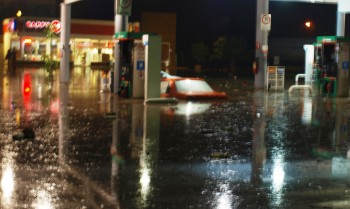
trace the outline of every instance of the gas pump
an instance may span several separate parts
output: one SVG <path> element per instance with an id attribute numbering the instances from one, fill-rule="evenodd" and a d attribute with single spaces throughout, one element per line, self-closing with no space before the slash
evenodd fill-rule
<path id="1" fill-rule="evenodd" d="M 316 52 L 316 56 L 315 63 L 318 69 L 317 77 L 321 93 L 325 96 L 326 95 L 336 97 L 349 97 L 349 63 L 350 57 L 349 53 L 350 45 L 350 38 L 345 37 L 327 36 L 317 37 Z"/>
<path id="2" fill-rule="evenodd" d="M 116 75 L 111 75 L 112 77 L 115 76 L 117 77 L 117 89 L 112 89 L 112 92 L 116 93 L 120 96 L 126 98 L 139 98 L 143 97 L 143 94 L 139 87 L 144 85 L 144 67 L 142 67 L 142 63 L 144 63 L 144 47 L 142 43 L 142 33 L 136 33 L 120 32 L 115 35 L 116 44 L 118 44 L 120 49 L 119 60 L 119 66 L 117 66 L 118 71 Z"/>
<path id="3" fill-rule="evenodd" d="M 112 80 L 116 80 L 117 85 L 112 84 L 112 92 L 116 93 L 120 96 L 126 98 L 136 98 L 134 99 L 146 98 L 150 95 L 153 97 L 159 97 L 160 93 L 161 50 L 161 40 L 159 36 L 155 35 L 147 35 L 140 33 L 120 32 L 115 34 L 116 44 L 118 44 L 120 53 L 119 58 L 119 66 L 117 66 L 117 73 L 115 75 L 111 74 Z M 113 86 L 117 86 L 117 89 L 113 89 Z M 112 79 L 114 75 L 117 79 Z M 151 93 L 156 92 L 156 95 Z M 156 59 L 153 58 L 155 55 Z"/>

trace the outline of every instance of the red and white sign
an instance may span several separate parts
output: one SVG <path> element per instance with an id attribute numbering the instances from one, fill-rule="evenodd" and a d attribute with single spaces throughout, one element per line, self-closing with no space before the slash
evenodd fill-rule
<path id="1" fill-rule="evenodd" d="M 271 14 L 262 14 L 261 16 L 261 20 L 260 22 L 261 26 L 261 30 L 267 30 L 267 31 L 271 30 Z"/>
<path id="2" fill-rule="evenodd" d="M 60 33 L 61 29 L 61 22 L 58 20 L 53 20 L 52 23 L 51 21 L 52 29 L 56 34 Z"/>
<path id="3" fill-rule="evenodd" d="M 25 27 L 31 29 L 42 29 L 47 27 L 52 23 L 49 21 L 26 21 L 25 23 Z"/>
<path id="4" fill-rule="evenodd" d="M 34 29 L 38 30 L 46 28 L 52 25 L 53 28 L 52 28 L 55 33 L 59 33 L 61 29 L 61 24 L 59 20 L 47 21 L 31 21 L 29 20 L 25 22 L 25 27 L 29 29 Z"/>

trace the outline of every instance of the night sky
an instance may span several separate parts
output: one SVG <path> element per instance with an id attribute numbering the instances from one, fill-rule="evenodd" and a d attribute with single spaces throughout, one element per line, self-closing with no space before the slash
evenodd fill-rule
<path id="1" fill-rule="evenodd" d="M 142 11 L 167 12 L 177 13 L 177 51 L 189 51 L 188 49 L 192 43 L 201 41 L 210 46 L 218 37 L 223 36 L 244 38 L 248 47 L 254 48 L 255 44 L 256 16 L 256 0 L 132 0 L 132 16 L 130 16 L 129 21 L 140 21 Z M 336 12 L 337 6 L 332 4 L 318 4 L 275 2 L 270 2 L 270 14 L 272 14 L 272 24 L 269 38 L 290 37 L 315 37 L 321 35 L 334 35 L 336 31 Z M 83 0 L 72 5 L 72 18 L 79 19 L 87 19 L 114 20 L 114 0 Z M 36 9 L 31 11 L 24 7 L 24 16 L 45 16 L 49 13 L 42 9 Z M 14 10 L 9 13 L 15 13 L 16 9 L 21 9 L 21 4 L 5 4 L 0 1 L 0 6 L 9 6 Z M 314 25 L 313 29 L 306 30 L 303 23 L 307 20 L 313 21 Z M 63 0 L 55 0 L 57 5 L 56 16 L 59 17 L 59 3 Z M 350 35 L 349 26 L 346 30 L 346 35 Z M 3 12 L 10 11 L 10 9 L 0 9 Z M 350 22 L 349 15 L 348 16 L 346 22 Z M 6 0 L 5 2 L 13 1 L 15 0 Z"/>
<path id="2" fill-rule="evenodd" d="M 141 11 L 147 11 L 170 12 L 177 13 L 177 22 L 178 38 L 184 40 L 189 39 L 197 41 L 211 42 L 219 36 L 223 35 L 230 36 L 239 36 L 248 39 L 254 39 L 255 33 L 256 0 L 132 0 L 132 14 L 129 21 L 140 21 Z M 312 37 L 319 35 L 334 35 L 336 26 L 336 5 L 328 4 L 295 3 L 277 2 L 270 2 L 270 12 L 272 15 L 272 29 L 270 33 L 270 37 L 303 37 L 307 36 Z M 20 0 L 0 0 L 0 18 L 4 18 L 14 16 L 17 10 L 21 9 L 25 16 L 59 17 L 59 4 L 64 0 L 47 0 L 47 2 L 40 0 L 32 0 L 30 5 L 27 1 L 19 3 Z M 72 18 L 91 19 L 114 20 L 114 0 L 83 0 L 72 5 Z M 303 23 L 309 19 L 314 21 L 315 27 L 313 30 L 305 30 Z M 57 4 L 56 9 L 52 9 L 52 4 Z M 44 9 L 43 5 L 47 5 L 51 8 Z M 350 34 L 347 27 L 346 35 Z"/>
<path id="3" fill-rule="evenodd" d="M 133 12 L 129 20 L 134 21 L 140 20 L 141 12 L 146 11 L 174 12 L 178 14 L 178 25 L 179 29 L 183 28 L 190 33 L 196 33 L 198 38 L 203 35 L 208 36 L 220 34 L 246 36 L 254 32 L 255 28 L 256 0 L 181 0 L 133 0 Z M 314 34 L 318 35 L 322 34 L 335 33 L 336 13 L 336 5 L 328 4 L 315 4 L 297 3 L 275 2 L 270 2 L 270 12 L 272 15 L 272 27 L 271 36 L 291 36 L 295 37 L 309 35 L 304 31 L 303 23 L 308 19 L 314 21 L 315 27 Z M 73 4 L 72 15 L 73 18 L 114 20 L 114 0 L 84 0 L 81 2 Z"/>
<path id="4" fill-rule="evenodd" d="M 141 16 L 142 11 L 172 12 L 177 13 L 178 41 L 181 41 L 184 46 L 189 45 L 193 42 L 200 41 L 210 44 L 218 37 L 223 35 L 243 37 L 249 43 L 255 43 L 255 32 L 256 0 L 133 0 L 132 15 L 129 19 L 131 21 L 139 21 Z M 277 37 L 314 37 L 318 35 L 334 35 L 336 30 L 336 5 L 328 4 L 310 4 L 300 3 L 270 2 L 270 12 L 272 15 L 272 29 L 270 33 L 270 38 Z M 73 5 L 72 14 L 73 19 L 74 18 L 114 20 L 114 0 L 84 0 Z M 303 23 L 307 20 L 312 20 L 315 28 L 306 30 Z"/>
<path id="5" fill-rule="evenodd" d="M 195 42 L 204 42 L 207 46 L 211 47 L 214 41 L 221 36 L 244 38 L 247 50 L 253 53 L 255 49 L 256 13 L 256 0 L 133 0 L 132 11 L 129 21 L 140 21 L 142 11 L 167 12 L 177 13 L 177 54 L 179 63 L 186 63 L 190 57 L 190 47 Z M 269 3 L 269 12 L 272 16 L 272 21 L 271 30 L 269 34 L 269 39 L 278 38 L 315 38 L 320 35 L 335 35 L 336 31 L 336 17 L 337 5 L 333 4 L 322 4 L 279 2 L 274 1 Z M 114 0 L 89 0 L 91 1 L 80 2 L 73 5 L 72 14 L 74 18 L 101 19 L 114 20 Z M 313 21 L 313 27 L 307 30 L 304 24 L 307 21 Z M 346 35 L 350 34 L 347 28 Z"/>

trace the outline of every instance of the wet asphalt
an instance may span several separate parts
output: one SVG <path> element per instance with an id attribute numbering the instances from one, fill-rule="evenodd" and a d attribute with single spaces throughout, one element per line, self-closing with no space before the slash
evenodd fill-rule
<path id="1" fill-rule="evenodd" d="M 4 66 L 0 72 L 0 199 L 0 208 L 91 209 L 100 208 L 115 209 L 193 209 L 280 208 L 350 208 L 350 169 L 349 134 L 350 98 L 335 98 L 320 94 L 316 85 L 311 93 L 300 89 L 288 94 L 288 87 L 293 85 L 294 78 L 287 80 L 283 91 L 254 91 L 252 78 L 206 78 L 215 90 L 228 92 L 228 101 L 181 101 L 177 104 L 144 104 L 142 99 L 123 99 L 110 92 L 102 70 L 75 67 L 71 72 L 71 83 L 60 85 L 58 72 L 54 72 L 54 79 L 50 81 L 46 72 L 39 68 L 17 68 L 13 73 Z M 35 139 L 22 133 L 24 129 L 34 130 Z"/>

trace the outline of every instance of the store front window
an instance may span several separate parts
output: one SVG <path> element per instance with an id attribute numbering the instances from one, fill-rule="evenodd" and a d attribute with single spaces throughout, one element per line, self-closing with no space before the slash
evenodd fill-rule
<path id="1" fill-rule="evenodd" d="M 81 39 L 74 39 L 72 42 L 73 55 L 74 59 L 74 63 L 75 65 L 88 66 L 92 65 L 96 63 L 109 63 L 113 58 L 113 50 L 114 44 L 112 41 L 106 40 Z"/>
<path id="2" fill-rule="evenodd" d="M 58 40 L 57 38 L 53 39 L 49 39 L 42 37 L 23 37 L 21 40 L 21 55 L 20 59 L 24 60 L 33 61 L 41 61 L 45 55 L 51 56 L 53 59 L 58 60 L 59 58 L 58 49 L 57 44 L 58 46 Z"/>
<path id="3" fill-rule="evenodd" d="M 17 61 L 34 62 L 39 62 L 43 60 L 44 56 L 49 56 L 56 60 L 60 61 L 61 50 L 60 37 L 59 35 L 61 27 L 59 20 L 51 20 L 44 18 L 22 17 L 18 18 L 8 18 L 3 21 L 4 34 L 3 37 L 4 48 L 3 50 L 5 54 L 8 49 L 15 47 L 17 51 Z M 70 60 L 76 65 L 84 66 L 101 65 L 101 63 L 109 65 L 109 64 L 114 58 L 113 52 L 114 47 L 114 43 L 111 35 L 106 35 L 106 32 L 99 34 L 87 32 L 87 28 L 101 27 L 106 30 L 111 30 L 110 34 L 113 34 L 114 25 L 102 21 L 102 26 L 97 23 L 92 23 L 80 20 L 72 23 L 72 31 L 76 32 L 71 34 L 70 46 L 71 50 L 71 56 Z M 48 38 L 49 33 L 54 31 L 54 35 L 52 38 Z M 48 27 L 52 26 L 51 31 L 48 31 Z"/>

